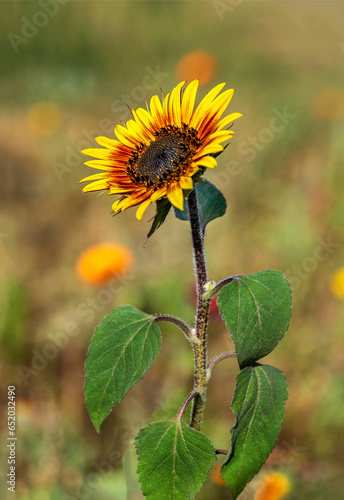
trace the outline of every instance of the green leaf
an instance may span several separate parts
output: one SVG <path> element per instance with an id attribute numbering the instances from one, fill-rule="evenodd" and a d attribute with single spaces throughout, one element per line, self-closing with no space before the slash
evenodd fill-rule
<path id="1" fill-rule="evenodd" d="M 212 184 L 207 181 L 195 183 L 196 192 L 198 205 L 200 210 L 201 222 L 204 227 L 211 221 L 224 215 L 226 211 L 226 200 L 220 191 Z M 176 217 L 182 220 L 188 221 L 189 219 L 187 200 L 184 200 L 184 210 L 182 211 L 174 207 Z"/>
<path id="2" fill-rule="evenodd" d="M 291 291 L 290 284 L 281 272 L 273 270 L 269 270 L 247 275 L 235 276 L 232 282 L 222 288 L 218 294 L 217 302 L 220 313 L 226 324 L 235 345 L 239 366 L 242 368 L 251 364 L 270 353 L 283 337 L 288 328 L 291 317 Z"/>
<path id="3" fill-rule="evenodd" d="M 212 466 L 215 459 L 215 450 L 210 440 L 202 433 L 184 424 L 178 419 L 158 422 L 146 426 L 140 430 L 135 442 L 139 459 L 138 471 L 143 493 L 148 500 L 188 500 L 193 499 L 207 477 L 208 471 Z"/>
<path id="4" fill-rule="evenodd" d="M 221 475 L 230 489 L 234 498 L 238 496 L 245 486 L 258 472 L 272 450 L 279 434 L 285 408 L 285 404 L 288 394 L 286 379 L 282 372 L 275 367 L 263 365 L 248 366 L 237 375 L 235 392 L 231 406 L 236 418 L 235 426 L 231 430 L 231 447 L 228 458 L 221 469 Z"/>
<path id="5" fill-rule="evenodd" d="M 155 217 L 154 218 L 151 228 L 147 235 L 145 242 L 149 239 L 160 226 L 164 223 L 167 216 L 169 212 L 171 207 L 171 203 L 165 198 L 161 199 L 156 202 L 156 207 L 157 213 Z"/>
<path id="6" fill-rule="evenodd" d="M 159 327 L 153 322 L 154 317 L 143 312 L 130 305 L 123 305 L 112 310 L 97 327 L 91 341 L 85 366 L 86 375 L 84 388 L 87 408 L 95 428 L 99 431 L 101 423 L 109 414 L 114 406 L 118 404 L 125 396 L 128 391 L 139 381 L 152 365 L 160 352 L 162 341 Z"/>

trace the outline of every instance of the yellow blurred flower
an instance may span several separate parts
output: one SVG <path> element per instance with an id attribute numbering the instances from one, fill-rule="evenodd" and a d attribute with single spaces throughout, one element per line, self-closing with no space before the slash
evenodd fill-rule
<path id="1" fill-rule="evenodd" d="M 269 472 L 264 475 L 259 483 L 254 499 L 255 500 L 280 500 L 285 498 L 290 493 L 291 489 L 291 482 L 288 476 L 280 472 Z"/>
<path id="2" fill-rule="evenodd" d="M 28 399 L 23 397 L 18 397 L 16 403 L 17 415 L 16 417 L 20 423 L 21 426 L 31 420 L 34 420 L 36 410 L 36 406 L 34 402 Z"/>
<path id="3" fill-rule="evenodd" d="M 334 296 L 340 299 L 344 300 L 344 267 L 341 267 L 333 274 L 330 280 L 329 286 L 330 290 Z"/>
<path id="4" fill-rule="evenodd" d="M 26 116 L 26 120 L 27 126 L 30 131 L 36 135 L 41 136 L 49 136 L 56 132 L 60 127 L 62 120 L 62 113 L 58 105 L 52 102 L 39 102 L 31 107 Z"/>
<path id="5" fill-rule="evenodd" d="M 195 79 L 199 79 L 199 85 L 201 86 L 205 85 L 213 79 L 217 72 L 218 66 L 218 62 L 214 55 L 209 52 L 201 50 L 197 50 L 189 53 L 181 58 L 177 66 L 177 75 L 180 80 L 190 81 Z"/>
<path id="6" fill-rule="evenodd" d="M 315 97 L 312 103 L 312 109 L 313 113 L 316 117 L 322 121 L 327 122 L 338 120 L 344 116 L 344 91 L 340 89 L 332 88 L 326 89 L 318 93 Z"/>
<path id="7" fill-rule="evenodd" d="M 103 243 L 91 247 L 81 254 L 76 263 L 76 270 L 79 277 L 83 282 L 90 285 L 102 287 L 107 285 L 111 281 L 119 279 L 132 270 L 133 260 L 133 255 L 129 248 L 123 245 L 115 243 Z"/>

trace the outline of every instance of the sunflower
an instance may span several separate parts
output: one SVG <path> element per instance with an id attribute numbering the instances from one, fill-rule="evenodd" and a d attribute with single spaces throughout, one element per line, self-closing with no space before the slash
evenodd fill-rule
<path id="1" fill-rule="evenodd" d="M 147 109 L 132 109 L 133 119 L 129 120 L 125 126 L 117 125 L 114 132 L 118 140 L 101 137 L 95 139 L 99 145 L 105 147 L 86 149 L 81 152 L 98 159 L 85 162 L 86 165 L 105 171 L 85 178 L 79 182 L 93 181 L 83 188 L 83 192 L 106 190 L 111 194 L 120 196 L 112 206 L 114 212 L 118 213 L 128 208 L 139 205 L 135 216 L 140 220 L 148 206 L 162 198 L 167 198 L 172 205 L 183 211 L 185 191 L 192 191 L 196 173 L 205 168 L 214 168 L 218 165 L 214 156 L 224 150 L 222 144 L 233 136 L 234 132 L 225 127 L 242 115 L 236 112 L 220 119 L 227 107 L 234 93 L 233 89 L 220 93 L 226 83 L 219 84 L 208 93 L 194 111 L 198 80 L 194 80 L 182 91 L 185 82 L 181 82 L 161 102 L 158 96 L 153 96 Z"/>

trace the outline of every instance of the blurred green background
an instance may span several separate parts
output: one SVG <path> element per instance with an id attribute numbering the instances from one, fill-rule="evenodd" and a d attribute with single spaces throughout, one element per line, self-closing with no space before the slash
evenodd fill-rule
<path id="1" fill-rule="evenodd" d="M 140 427 L 152 418 L 172 417 L 192 387 L 192 356 L 186 339 L 172 327 L 162 325 L 164 348 L 152 369 L 107 419 L 98 436 L 90 421 L 83 400 L 83 364 L 94 327 L 111 307 L 129 302 L 147 312 L 175 314 L 192 323 L 194 314 L 192 257 L 188 225 L 170 215 L 165 225 L 143 246 L 153 211 L 137 222 L 134 209 L 112 219 L 110 197 L 82 193 L 78 181 L 93 172 L 83 164 L 82 148 L 95 146 L 94 135 L 112 135 L 113 126 L 130 118 L 127 105 L 142 106 L 151 95 L 169 92 L 190 68 L 185 56 L 199 50 L 209 53 L 215 67 L 205 58 L 197 76 L 210 80 L 199 90 L 198 98 L 222 80 L 237 90 L 229 109 L 245 115 L 234 124 L 235 136 L 219 160 L 219 167 L 205 176 L 225 194 L 229 206 L 225 216 L 208 227 L 206 245 L 210 279 L 273 268 L 284 271 L 294 288 L 293 320 L 289 331 L 274 353 L 264 360 L 281 368 L 287 374 L 290 394 L 280 438 L 264 469 L 283 471 L 293 482 L 289 500 L 336 499 L 344 495 L 344 461 L 343 284 L 335 273 L 344 265 L 343 237 L 344 183 L 343 169 L 344 61 L 343 2 L 238 2 L 224 1 L 139 1 L 1 2 L 0 143 L 2 161 L 0 191 L 0 305 L 2 422 L 1 469 L 6 475 L 6 395 L 9 384 L 17 387 L 17 497 L 23 500 L 74 499 L 142 499 L 136 483 L 134 457 L 131 442 Z M 134 254 L 135 266 L 110 295 L 102 289 L 85 286 L 74 272 L 76 260 L 89 246 L 106 241 L 124 243 Z M 210 383 L 204 430 L 218 448 L 228 448 L 233 417 L 230 407 L 237 367 L 233 359 L 219 364 Z M 230 349 L 231 341 L 215 310 L 212 314 L 209 345 L 210 355 Z M 220 484 L 216 467 L 197 499 L 228 499 L 228 490 Z M 253 498 L 258 478 L 250 485 L 242 498 Z M 13 498 L 2 480 L 0 498 Z"/>

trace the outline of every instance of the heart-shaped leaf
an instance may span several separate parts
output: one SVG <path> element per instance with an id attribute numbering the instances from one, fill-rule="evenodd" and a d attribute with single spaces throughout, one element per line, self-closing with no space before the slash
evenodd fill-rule
<path id="1" fill-rule="evenodd" d="M 87 408 L 93 423 L 98 431 L 102 422 L 109 414 L 114 406 L 118 404 L 125 396 L 128 391 L 139 381 L 152 365 L 160 351 L 162 343 L 160 329 L 154 322 L 154 317 L 143 312 L 130 305 L 123 305 L 112 310 L 97 327 L 91 341 L 85 366 L 86 375 L 84 388 Z"/>
<path id="2" fill-rule="evenodd" d="M 208 472 L 215 459 L 215 450 L 210 440 L 202 433 L 184 424 L 178 418 L 170 421 L 163 421 L 150 424 L 141 429 L 135 442 L 139 459 L 138 471 L 143 493 L 148 500 L 188 500 L 193 499 L 207 477 Z"/>
<path id="3" fill-rule="evenodd" d="M 274 270 L 267 270 L 255 274 L 235 276 L 232 282 L 226 285 L 219 291 L 217 302 L 220 313 L 226 324 L 235 345 L 238 361 L 241 368 L 250 365 L 270 353 L 283 337 L 288 328 L 291 317 L 291 291 L 290 284 L 281 272 Z"/>

